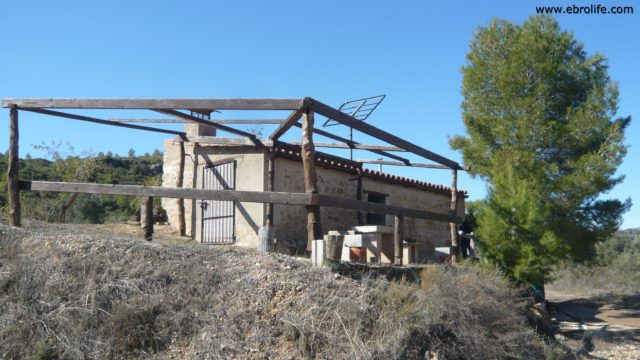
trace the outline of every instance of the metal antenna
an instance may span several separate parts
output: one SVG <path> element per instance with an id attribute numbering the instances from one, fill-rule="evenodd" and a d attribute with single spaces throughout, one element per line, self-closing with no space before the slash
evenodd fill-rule
<path id="1" fill-rule="evenodd" d="M 346 114 L 351 116 L 357 120 L 364 121 L 368 118 L 384 99 L 387 95 L 379 95 L 360 99 L 346 101 L 337 109 Z M 339 125 L 340 123 L 328 118 L 322 126 L 325 127 Z M 349 126 L 350 132 L 350 141 L 353 142 L 353 128 Z M 353 160 L 353 148 L 350 148 L 350 159 Z"/>

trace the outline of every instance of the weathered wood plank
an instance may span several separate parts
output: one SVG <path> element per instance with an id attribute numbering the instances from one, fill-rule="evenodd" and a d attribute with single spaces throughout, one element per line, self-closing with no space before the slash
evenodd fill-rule
<path id="1" fill-rule="evenodd" d="M 451 258 L 453 263 L 458 263 L 459 259 L 460 251 L 458 242 L 457 225 L 455 222 L 450 222 L 451 248 Z M 457 216 L 457 197 L 458 193 L 457 188 L 457 170 L 452 170 L 451 198 L 450 213 L 453 216 Z"/>
<path id="2" fill-rule="evenodd" d="M 317 178 L 315 156 L 315 150 L 313 142 L 314 119 L 314 115 L 313 111 L 307 108 L 303 116 L 301 156 L 303 164 L 303 172 L 305 192 L 313 196 L 318 194 Z M 316 204 L 307 206 L 307 251 L 310 251 L 314 240 L 318 240 L 323 239 L 322 234 L 320 215 L 320 207 Z"/>
<path id="3" fill-rule="evenodd" d="M 273 142 L 269 140 L 263 140 L 257 139 L 253 140 L 245 138 L 231 138 L 194 136 L 188 136 L 187 140 L 191 142 L 196 142 L 200 144 L 220 145 L 237 146 L 255 146 L 257 140 L 262 146 L 269 147 L 273 146 Z"/>
<path id="4" fill-rule="evenodd" d="M 343 244 L 344 240 L 344 236 L 340 235 L 324 235 L 327 257 L 327 258 L 333 261 L 340 261 L 342 256 Z"/>
<path id="5" fill-rule="evenodd" d="M 267 192 L 273 192 L 275 188 L 275 154 L 270 150 L 267 156 Z M 266 210 L 266 221 L 265 225 L 269 228 L 273 226 L 273 215 L 274 210 L 273 203 L 268 203 Z"/>
<path id="6" fill-rule="evenodd" d="M 356 119 L 342 112 L 316 100 L 310 99 L 310 105 L 312 109 L 318 113 L 334 120 L 359 131 L 395 146 L 402 148 L 408 151 L 453 169 L 457 169 L 460 167 L 458 163 L 454 161 L 432 152 L 380 129 L 365 122 L 356 120 Z"/>
<path id="7" fill-rule="evenodd" d="M 402 162 L 398 162 L 382 160 L 366 159 L 359 159 L 355 161 L 370 164 L 375 164 L 395 166 L 405 166 L 425 168 L 438 169 L 444 169 L 451 170 L 448 166 L 438 164 L 434 164 L 418 163 L 412 162 L 409 164 Z M 459 170 L 467 171 L 469 170 L 469 166 L 461 166 Z"/>
<path id="8" fill-rule="evenodd" d="M 9 214 L 9 226 L 21 227 L 21 207 L 19 193 L 19 137 L 18 114 L 18 106 L 12 105 L 10 109 L 10 118 L 9 141 L 10 143 L 8 159 L 7 183 Z"/>
<path id="9" fill-rule="evenodd" d="M 406 152 L 406 150 L 393 146 L 375 145 L 371 145 L 356 143 L 349 144 L 343 143 L 332 143 L 318 142 L 314 142 L 314 146 L 317 148 L 321 147 L 324 148 L 332 148 L 349 149 L 370 150 L 393 151 Z M 300 145 L 300 142 L 293 141 L 289 144 L 296 145 Z"/>
<path id="10" fill-rule="evenodd" d="M 264 125 L 273 124 L 280 124 L 284 123 L 287 119 L 217 119 L 213 120 L 208 120 L 215 124 L 245 124 L 249 125 L 258 124 Z M 122 123 L 189 123 L 192 121 L 181 119 L 149 119 L 109 118 L 108 121 Z"/>
<path id="11" fill-rule="evenodd" d="M 19 186 L 20 190 L 35 191 L 68 192 L 115 195 L 144 196 L 149 196 L 169 198 L 175 198 L 230 201 L 264 203 L 271 203 L 295 205 L 311 205 L 316 201 L 311 194 L 301 193 L 271 192 L 246 191 L 228 190 L 212 190 L 135 185 L 105 184 L 79 183 L 53 182 L 39 181 L 20 181 Z"/>
<path id="12" fill-rule="evenodd" d="M 121 123 L 117 123 L 106 120 L 80 115 L 67 113 L 44 109 L 30 108 L 23 108 L 22 110 L 31 112 L 60 117 L 83 121 L 101 124 L 140 130 L 183 136 L 187 135 L 183 132 L 165 129 L 161 129 L 157 128 L 138 125 Z"/>
<path id="13" fill-rule="evenodd" d="M 416 218 L 439 221 L 460 223 L 463 221 L 458 217 L 453 217 L 449 214 L 442 214 L 423 210 L 413 209 L 382 204 L 341 198 L 333 196 L 318 194 L 318 204 L 322 206 L 347 209 L 392 215 L 399 215 L 407 217 Z"/>
<path id="14" fill-rule="evenodd" d="M 183 141 L 179 141 L 179 165 L 178 170 L 176 188 L 182 188 L 184 179 L 185 159 L 185 147 Z M 180 236 L 186 236 L 186 228 L 185 211 L 184 198 L 178 198 L 178 227 Z"/>
<path id="15" fill-rule="evenodd" d="M 320 129 L 314 128 L 314 132 L 319 135 L 338 141 L 342 142 L 350 146 L 354 146 L 359 144 L 359 143 L 339 136 Z M 409 163 L 409 160 L 405 158 L 380 150 L 375 150 L 371 149 L 366 151 L 368 151 L 400 161 L 407 163 Z M 301 127 L 301 124 L 295 122 L 294 126 Z"/>
<path id="16" fill-rule="evenodd" d="M 228 132 L 234 134 L 243 136 L 252 140 L 258 145 L 260 143 L 256 141 L 256 135 L 240 130 L 225 125 L 219 124 L 215 124 L 208 120 L 201 119 L 197 117 L 178 111 L 170 109 L 154 109 L 154 111 L 167 115 L 173 116 L 214 128 L 219 130 Z"/>
<path id="17" fill-rule="evenodd" d="M 9 107 L 12 103 L 21 108 L 42 108 L 97 109 L 179 109 L 202 110 L 294 110 L 298 109 L 301 99 L 242 99 L 238 98 L 232 99 L 86 99 L 70 98 L 66 99 L 58 98 L 44 98 L 34 99 L 8 98 L 2 100 L 2 107 Z"/>
<path id="18" fill-rule="evenodd" d="M 356 200 L 360 201 L 362 200 L 363 188 L 363 179 L 362 172 L 359 168 L 357 175 L 356 196 Z M 358 226 L 362 226 L 365 225 L 365 215 L 362 211 L 358 211 L 356 217 Z"/>
<path id="19" fill-rule="evenodd" d="M 153 229 L 153 198 L 148 196 L 141 198 L 141 205 L 140 222 L 144 238 L 148 241 L 152 241 Z"/>
<path id="20" fill-rule="evenodd" d="M 394 218 L 394 264 L 401 266 L 403 261 L 403 245 L 402 247 L 404 236 L 404 223 L 403 225 L 404 220 L 401 215 L 395 215 Z"/>
<path id="21" fill-rule="evenodd" d="M 280 137 L 296 123 L 300 119 L 307 108 L 306 104 L 308 100 L 305 97 L 299 106 L 299 108 L 294 111 L 287 117 L 286 121 L 279 126 L 269 137 L 270 140 L 276 140 Z"/>

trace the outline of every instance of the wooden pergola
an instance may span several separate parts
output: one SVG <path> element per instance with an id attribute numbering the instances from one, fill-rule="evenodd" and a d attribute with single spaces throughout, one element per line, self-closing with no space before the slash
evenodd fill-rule
<path id="1" fill-rule="evenodd" d="M 395 215 L 395 262 L 401 264 L 401 250 L 403 234 L 403 217 L 409 217 L 449 222 L 451 231 L 452 260 L 457 261 L 459 252 L 455 225 L 463 220 L 457 216 L 457 171 L 467 169 L 456 162 L 355 118 L 312 98 L 307 97 L 303 99 L 2 99 L 2 107 L 10 109 L 10 144 L 8 164 L 9 225 L 21 226 L 19 190 L 142 196 L 148 199 L 154 196 L 181 199 L 224 200 L 267 203 L 267 222 L 272 221 L 273 204 L 305 205 L 307 209 L 307 225 L 308 241 L 322 238 L 320 211 L 322 206 Z M 302 128 L 301 142 L 290 143 L 300 146 L 303 165 L 305 193 L 273 192 L 273 178 L 268 179 L 267 192 L 227 190 L 210 190 L 181 188 L 180 182 L 176 188 L 150 186 L 30 181 L 20 181 L 18 168 L 19 146 L 18 114 L 20 110 L 93 123 L 175 135 L 183 142 L 187 133 L 143 125 L 139 123 L 195 123 L 240 136 L 239 141 L 259 147 L 272 146 L 279 142 L 279 138 L 293 127 Z M 363 163 L 374 163 L 398 166 L 410 166 L 451 170 L 452 175 L 450 212 L 445 214 L 415 209 L 361 201 L 320 194 L 317 187 L 315 153 L 315 147 L 354 149 L 365 150 L 392 160 L 359 160 Z M 102 119 L 59 111 L 59 109 L 86 109 L 149 110 L 171 117 L 166 119 Z M 315 127 L 313 118 L 316 113 L 384 142 L 389 145 L 370 145 L 362 144 Z M 197 115 L 217 110 L 255 110 L 292 111 L 285 119 L 249 120 L 245 119 L 210 120 Z M 232 127 L 233 124 L 280 124 L 266 140 L 258 139 L 254 134 Z M 397 154 L 402 152 L 418 155 L 431 163 L 413 163 L 408 159 Z M 314 133 L 338 142 L 336 143 L 314 143 L 313 138 Z M 273 157 L 269 158 L 270 177 L 273 176 Z"/>

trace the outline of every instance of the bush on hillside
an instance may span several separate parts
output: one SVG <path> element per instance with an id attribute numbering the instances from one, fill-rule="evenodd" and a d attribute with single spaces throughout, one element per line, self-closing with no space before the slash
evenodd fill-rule
<path id="1" fill-rule="evenodd" d="M 391 282 L 366 276 L 360 280 L 337 276 L 328 269 L 313 269 L 309 262 L 278 254 L 263 254 L 236 247 L 206 247 L 144 241 L 98 231 L 94 227 L 27 222 L 24 229 L 10 229 L 0 223 L 0 352 L 4 358 L 76 359 L 97 358 L 152 358 L 171 355 L 182 358 L 252 358 L 419 359 L 435 355 L 440 359 L 558 358 L 564 355 L 558 348 L 546 344 L 525 322 L 524 311 L 528 300 L 520 296 L 501 273 L 473 266 L 466 268 L 433 267 L 423 271 L 419 283 Z"/>

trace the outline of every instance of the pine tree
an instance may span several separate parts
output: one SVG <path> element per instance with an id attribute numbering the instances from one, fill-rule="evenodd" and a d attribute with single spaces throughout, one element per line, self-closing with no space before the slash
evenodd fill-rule
<path id="1" fill-rule="evenodd" d="M 607 59 L 600 54 L 588 55 L 572 33 L 561 30 L 556 20 L 548 16 L 533 16 L 520 25 L 496 19 L 487 26 L 479 28 L 474 35 L 463 71 L 463 119 L 468 136 L 456 136 L 449 142 L 454 149 L 461 150 L 466 164 L 472 166 L 471 174 L 487 181 L 490 189 L 487 199 L 477 215 L 478 231 L 488 257 L 502 266 L 516 279 L 532 284 L 540 282 L 551 265 L 564 258 L 583 260 L 593 254 L 594 245 L 614 232 L 620 224 L 621 215 L 630 207 L 630 201 L 602 200 L 601 196 L 623 180 L 622 176 L 616 177 L 615 172 L 625 155 L 624 132 L 631 118 L 617 118 L 618 86 L 609 78 Z"/>

